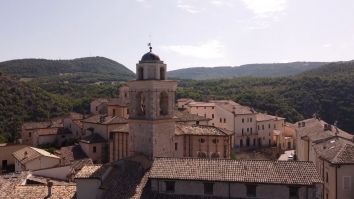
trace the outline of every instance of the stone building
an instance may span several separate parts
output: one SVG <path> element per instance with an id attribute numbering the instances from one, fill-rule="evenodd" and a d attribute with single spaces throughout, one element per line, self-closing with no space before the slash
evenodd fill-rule
<path id="1" fill-rule="evenodd" d="M 10 171 L 14 171 L 15 167 L 15 159 L 13 155 L 11 154 L 13 153 L 25 147 L 26 147 L 26 145 L 18 144 L 12 144 L 4 143 L 0 143 L 0 174 L 3 173 L 9 172 Z"/>
<path id="2" fill-rule="evenodd" d="M 156 55 L 154 54 L 150 51 L 144 55 L 136 66 L 137 78 L 136 80 L 128 82 L 130 99 L 129 112 L 129 150 L 130 154 L 143 154 L 149 157 L 172 157 L 172 140 L 175 130 L 174 112 L 175 108 L 175 94 L 178 82 L 170 80 L 166 80 L 166 64 Z"/>
<path id="3" fill-rule="evenodd" d="M 338 199 L 336 198 L 347 199 L 354 198 L 354 150 L 354 136 L 338 128 L 323 121 L 315 117 L 309 119 L 297 122 L 295 130 L 296 130 L 296 156 L 299 161 L 310 161 L 314 163 L 323 181 L 323 195 L 324 199 Z"/>

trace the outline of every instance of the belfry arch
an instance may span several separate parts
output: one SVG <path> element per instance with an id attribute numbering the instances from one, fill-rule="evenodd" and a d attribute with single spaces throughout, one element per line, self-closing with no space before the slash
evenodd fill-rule
<path id="1" fill-rule="evenodd" d="M 160 98 L 159 103 L 160 101 L 159 105 L 160 111 L 159 110 L 160 115 L 168 115 L 168 108 L 169 104 L 168 104 L 169 102 L 167 101 L 169 101 L 167 92 L 164 91 L 160 93 Z"/>

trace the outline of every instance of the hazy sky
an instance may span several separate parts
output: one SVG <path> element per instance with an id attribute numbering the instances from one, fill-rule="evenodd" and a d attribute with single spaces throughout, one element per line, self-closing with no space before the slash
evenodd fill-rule
<path id="1" fill-rule="evenodd" d="M 325 61 L 348 60 L 354 59 L 354 0 L 99 0 L 0 0 L 0 61 L 19 58 L 38 58 L 65 59 L 89 56 L 104 56 L 117 61 L 127 66 L 134 71 L 135 65 L 144 53 L 148 51 L 147 44 L 151 38 L 154 52 L 160 56 L 168 65 L 168 70 L 197 66 L 221 66 L 228 65 L 232 66 L 251 63 L 303 61 Z"/>

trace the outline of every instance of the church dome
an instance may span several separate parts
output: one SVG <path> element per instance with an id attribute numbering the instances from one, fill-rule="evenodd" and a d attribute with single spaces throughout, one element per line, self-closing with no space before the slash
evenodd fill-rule
<path id="1" fill-rule="evenodd" d="M 159 56 L 151 52 L 147 52 L 149 53 L 144 54 L 141 59 L 141 62 L 151 62 L 160 61 L 160 60 Z"/>

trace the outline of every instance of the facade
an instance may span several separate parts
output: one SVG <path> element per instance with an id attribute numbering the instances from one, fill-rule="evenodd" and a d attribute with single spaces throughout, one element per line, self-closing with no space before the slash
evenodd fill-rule
<path id="1" fill-rule="evenodd" d="M 90 112 L 93 114 L 106 114 L 107 112 L 107 107 L 108 99 L 101 98 L 97 98 L 99 99 L 96 99 L 90 103 Z"/>
<path id="2" fill-rule="evenodd" d="M 270 147 L 277 144 L 277 136 L 281 136 L 284 131 L 284 118 L 269 115 L 255 112 L 252 108 L 244 106 L 230 100 L 213 100 L 208 102 L 189 102 L 184 106 L 188 106 L 187 110 L 189 110 L 192 114 L 196 114 L 211 119 L 208 123 L 210 125 L 226 129 L 234 132 L 234 146 L 239 149 L 248 148 Z"/>
<path id="3" fill-rule="evenodd" d="M 27 122 L 22 125 L 21 130 L 21 140 L 22 144 L 31 145 L 32 147 L 33 143 L 33 137 L 36 132 L 40 131 L 39 135 L 40 134 L 43 132 L 48 132 L 48 131 L 52 132 L 58 129 L 63 127 L 63 120 L 60 118 L 56 119 L 51 119 L 50 121 L 42 122 Z"/>
<path id="4" fill-rule="evenodd" d="M 0 144 L 0 173 L 5 173 L 9 171 L 13 171 L 15 167 L 15 159 L 13 155 L 11 154 L 13 153 L 25 147 L 26 147 L 26 145 L 18 144 L 12 144 L 2 143 L 4 144 Z"/>
<path id="5" fill-rule="evenodd" d="M 60 157 L 59 157 L 55 155 L 51 154 L 44 150 L 32 147 L 26 147 L 14 152 L 13 155 L 15 159 L 15 171 L 17 172 L 31 170 L 31 171 L 43 169 L 56 167 L 60 165 Z"/>
<path id="6" fill-rule="evenodd" d="M 63 122 L 64 124 L 64 128 L 70 130 L 70 131 L 72 134 L 73 138 L 78 138 L 82 137 L 83 129 L 82 121 L 84 118 L 83 114 L 71 112 L 68 117 L 64 118 Z"/>
<path id="7" fill-rule="evenodd" d="M 354 136 L 341 130 L 336 127 L 326 123 L 318 118 L 310 118 L 310 119 L 299 121 L 296 126 L 296 155 L 298 160 L 305 160 L 314 162 L 319 173 L 324 183 L 323 190 L 323 195 L 324 199 L 334 199 L 339 198 L 348 199 L 354 197 L 354 189 L 353 185 L 354 175 Z"/>
<path id="8" fill-rule="evenodd" d="M 136 67 L 137 79 L 133 81 L 128 82 L 130 99 L 129 112 L 129 148 L 130 154 L 144 154 L 151 158 L 156 157 L 168 157 L 172 155 L 172 143 L 171 138 L 173 137 L 175 130 L 175 122 L 173 118 L 174 114 L 175 96 L 177 85 L 177 81 L 166 80 L 166 64 L 163 63 L 157 55 L 153 54 L 151 51 L 144 55 Z"/>

